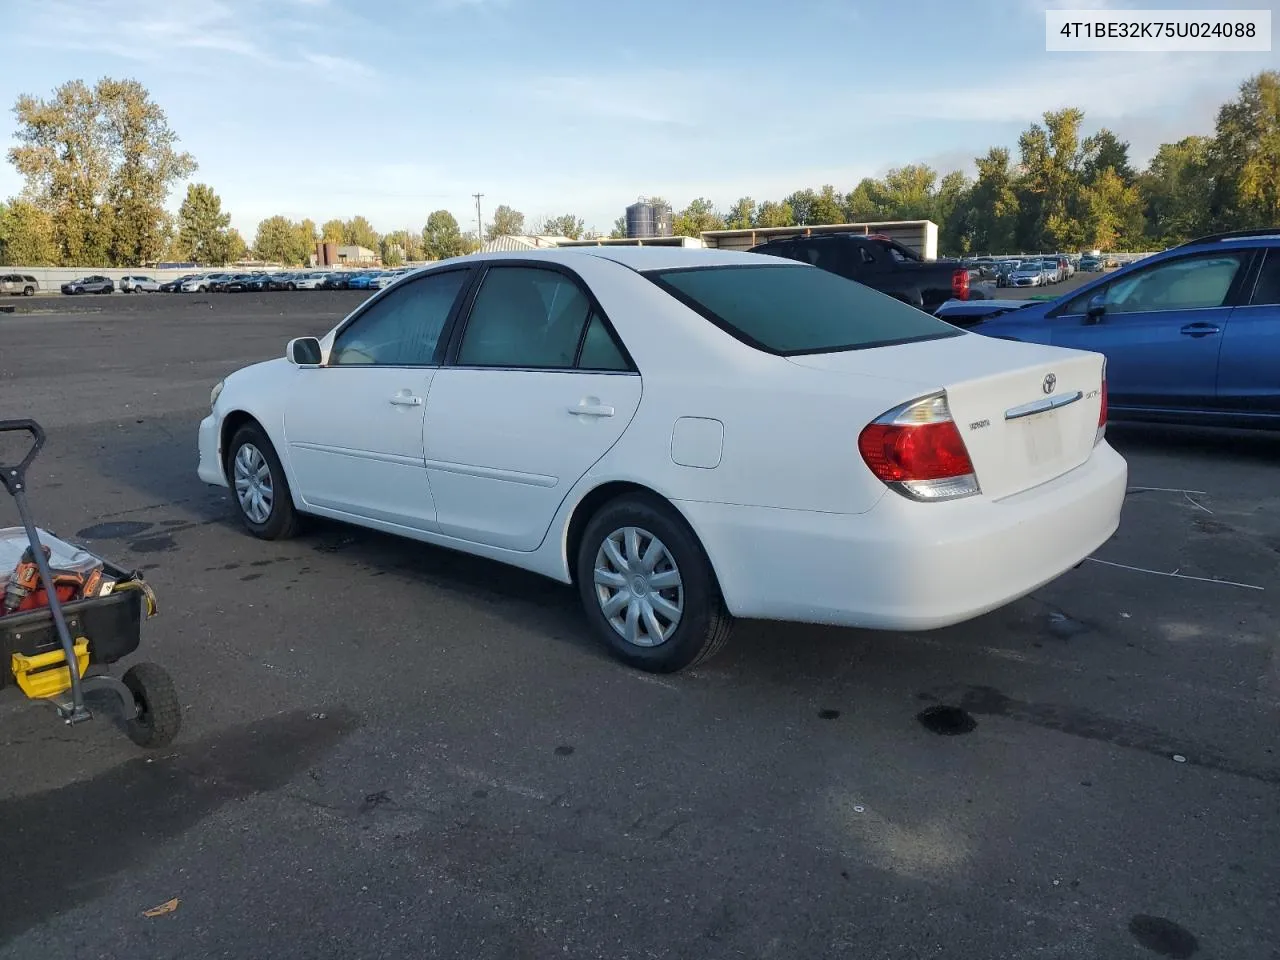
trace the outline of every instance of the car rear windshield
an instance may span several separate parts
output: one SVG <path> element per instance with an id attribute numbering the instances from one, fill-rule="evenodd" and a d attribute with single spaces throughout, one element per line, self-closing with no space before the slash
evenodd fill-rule
<path id="1" fill-rule="evenodd" d="M 962 331 L 928 314 L 868 287 L 813 266 L 785 264 L 729 265 L 649 271 L 645 275 L 671 295 L 746 344 L 767 352 L 783 356 L 864 349 L 959 335 Z"/>

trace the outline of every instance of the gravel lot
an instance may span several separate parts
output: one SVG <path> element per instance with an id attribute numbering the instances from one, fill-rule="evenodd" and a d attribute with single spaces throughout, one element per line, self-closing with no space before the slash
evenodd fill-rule
<path id="1" fill-rule="evenodd" d="M 622 958 L 1257 958 L 1280 957 L 1280 802 L 1278 608 L 1280 438 L 1112 426 L 1112 441 L 1130 461 L 1132 488 L 1120 532 L 1096 557 L 1033 596 L 967 625 L 919 636 L 746 623 L 722 656 L 692 673 L 661 679 L 618 667 L 586 635 L 572 590 L 500 566 L 330 523 L 290 543 L 264 544 L 238 532 L 223 496 L 195 478 L 195 430 L 215 380 L 238 366 L 281 354 L 288 337 L 321 333 L 365 296 L 363 292 L 39 299 L 0 317 L 0 416 L 36 416 L 51 433 L 30 490 L 41 524 L 149 574 L 161 611 L 145 628 L 144 653 L 172 670 L 187 708 L 185 734 L 165 756 L 142 757 L 105 716 L 73 729 L 12 696 L 0 701 L 0 956 Z M 174 897 L 177 911 L 152 919 L 142 913 Z M 0 524 L 17 520 L 0 500 Z"/>

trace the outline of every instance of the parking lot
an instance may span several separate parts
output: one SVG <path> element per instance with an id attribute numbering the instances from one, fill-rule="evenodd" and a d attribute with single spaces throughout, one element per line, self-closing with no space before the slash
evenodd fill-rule
<path id="1" fill-rule="evenodd" d="M 246 363 L 281 355 L 289 337 L 324 334 L 367 291 L 32 299 L 0 317 L 0 417 L 35 416 L 51 435 L 31 479 L 31 499 L 41 525 L 148 575 L 161 610 L 144 628 L 144 654 L 172 671 L 186 708 L 184 734 L 163 756 L 143 756 L 105 717 L 72 729 L 16 698 L 0 699 L 0 956 L 227 957 L 399 956 L 677 958 L 744 957 L 1275 958 L 1280 929 L 1278 569 L 1280 565 L 1280 438 L 1113 425 L 1108 436 L 1130 463 L 1130 490 L 1120 532 L 1089 561 L 1032 596 L 970 623 L 925 635 L 887 634 L 769 623 L 744 624 L 723 654 L 692 672 L 661 678 L 620 667 L 588 638 L 573 589 L 487 562 L 327 522 L 298 540 L 265 544 L 240 532 L 224 496 L 196 479 L 196 430 L 215 380 Z M 0 526 L 18 522 L 10 502 L 0 499 Z M 177 910 L 147 918 L 142 913 L 177 897 Z"/>

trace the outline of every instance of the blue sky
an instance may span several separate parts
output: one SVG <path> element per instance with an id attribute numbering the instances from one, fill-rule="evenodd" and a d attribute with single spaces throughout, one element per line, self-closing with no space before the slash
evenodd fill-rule
<path id="1" fill-rule="evenodd" d="M 1086 110 L 1086 128 L 1114 128 L 1143 162 L 1160 142 L 1211 130 L 1216 109 L 1248 75 L 1280 62 L 1276 53 L 1200 54 L 1051 54 L 1044 52 L 1045 7 L 1128 7 L 1104 0 L 992 0 L 988 2 L 819 0 L 398 0 L 31 0 L 7 5 L 0 101 L 8 108 L 23 91 L 46 97 L 63 81 L 107 76 L 136 78 L 148 88 L 201 168 L 192 179 L 212 184 L 250 243 L 258 220 L 274 214 L 322 220 L 364 214 L 380 230 L 419 229 L 432 209 L 449 208 L 465 229 L 475 226 L 473 193 L 482 192 L 485 217 L 502 202 L 534 219 L 571 211 L 604 232 L 638 194 L 663 195 L 678 208 L 699 195 L 727 208 L 739 195 L 765 199 L 830 182 L 846 192 L 860 179 L 912 161 L 972 171 L 972 158 L 996 143 L 1015 147 L 1019 132 L 1046 110 L 1073 104 Z M 7 162 L 0 167 L 0 198 L 17 193 L 22 182 Z M 1210 8 L 1212 1 L 1161 0 L 1144 6 Z M 0 113 L 0 144 L 12 141 L 13 115 Z M 1274 8 L 1254 0 L 1220 5 Z"/>

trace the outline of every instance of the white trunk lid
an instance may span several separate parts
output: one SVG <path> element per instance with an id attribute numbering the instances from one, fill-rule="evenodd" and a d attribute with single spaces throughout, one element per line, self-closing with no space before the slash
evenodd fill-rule
<path id="1" fill-rule="evenodd" d="M 1102 354 L 995 339 L 969 333 L 959 336 L 864 350 L 790 357 L 791 362 L 806 368 L 900 383 L 903 389 L 885 408 L 941 389 L 945 390 L 950 410 L 968 450 L 983 495 L 996 500 L 1051 480 L 1085 463 L 1094 449 L 1101 400 Z"/>

